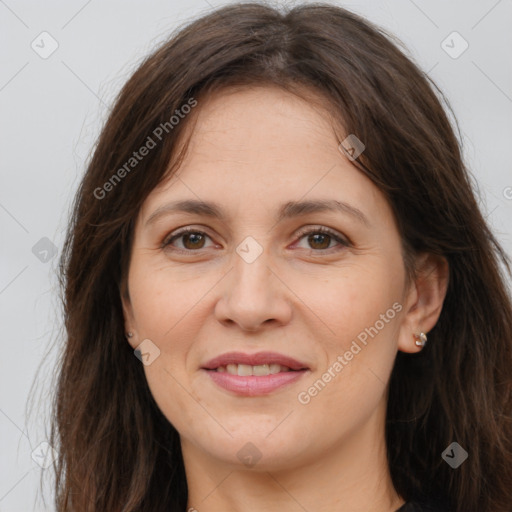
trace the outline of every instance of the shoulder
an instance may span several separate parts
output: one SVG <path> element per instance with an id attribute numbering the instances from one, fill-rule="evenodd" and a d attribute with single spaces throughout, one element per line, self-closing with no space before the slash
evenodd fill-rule
<path id="1" fill-rule="evenodd" d="M 399 509 L 395 512 L 450 512 L 448 509 L 442 506 L 430 503 L 412 501 L 406 503 Z"/>

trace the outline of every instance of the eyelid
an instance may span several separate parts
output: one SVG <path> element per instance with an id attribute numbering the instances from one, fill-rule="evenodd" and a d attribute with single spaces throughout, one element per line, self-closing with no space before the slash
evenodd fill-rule
<path id="1" fill-rule="evenodd" d="M 319 233 L 328 235 L 336 241 L 338 242 L 338 244 L 344 247 L 349 247 L 353 245 L 351 241 L 348 237 L 333 229 L 322 225 L 310 225 L 302 228 L 294 235 L 298 238 L 297 243 L 306 235 Z M 324 254 L 329 253 L 337 248 L 336 246 L 326 249 L 322 250 L 308 249 L 313 253 Z"/>
<path id="2" fill-rule="evenodd" d="M 328 234 L 342 241 L 347 244 L 351 244 L 351 242 L 347 236 L 331 228 L 321 225 L 309 225 L 301 228 L 297 231 L 296 236 L 301 237 L 306 234 L 312 233 L 316 233 L 318 232 Z"/>
<path id="3" fill-rule="evenodd" d="M 178 228 L 164 237 L 163 241 L 160 243 L 161 248 L 165 248 L 170 245 L 171 241 L 179 238 L 185 234 L 190 233 L 198 233 L 203 234 L 212 239 L 212 236 L 208 234 L 206 228 L 202 227 L 188 226 Z M 185 252 L 199 252 L 200 250 L 195 251 L 189 250 L 185 250 L 178 248 L 174 248 L 175 250 Z"/>
<path id="4" fill-rule="evenodd" d="M 308 225 L 298 230 L 294 236 L 297 240 L 295 243 L 299 242 L 305 235 L 320 233 L 329 235 L 342 246 L 347 247 L 352 245 L 351 239 L 335 230 L 322 225 Z M 164 238 L 161 244 L 161 248 L 165 249 L 166 247 L 170 246 L 172 241 L 179 238 L 185 234 L 190 233 L 197 233 L 205 235 L 212 240 L 212 236 L 208 234 L 205 227 L 184 226 L 186 227 L 178 228 Z M 190 250 L 173 247 L 173 251 L 189 253 L 200 252 L 205 248 L 203 248 L 196 250 Z M 337 247 L 331 247 L 331 248 L 320 250 L 310 249 L 311 252 L 320 254 L 329 252 Z"/>

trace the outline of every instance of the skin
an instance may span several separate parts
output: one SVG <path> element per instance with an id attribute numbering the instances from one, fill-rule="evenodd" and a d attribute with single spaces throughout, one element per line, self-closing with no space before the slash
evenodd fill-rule
<path id="1" fill-rule="evenodd" d="M 177 174 L 152 191 L 141 208 L 137 220 L 128 277 L 128 296 L 123 300 L 126 328 L 135 334 L 128 341 L 134 349 L 146 338 L 157 346 L 161 354 L 144 368 L 148 384 L 159 408 L 180 434 L 189 490 L 188 508 L 201 512 L 232 511 L 296 511 L 393 512 L 405 503 L 392 486 L 386 459 L 384 430 L 388 383 L 397 351 L 418 352 L 413 333 L 431 331 L 438 318 L 447 287 L 447 262 L 430 255 L 417 256 L 417 277 L 408 284 L 401 249 L 401 241 L 390 206 L 380 191 L 337 148 L 344 135 L 337 139 L 327 111 L 275 87 L 253 87 L 223 91 L 198 104 L 189 150 Z M 282 353 L 306 363 L 310 370 L 299 380 L 264 396 L 242 397 L 218 387 L 200 367 L 209 359 L 229 351 Z M 362 333 L 398 302 L 401 309 L 356 355 L 305 405 L 297 397 L 319 379 Z M 362 211 L 369 224 L 344 212 L 317 212 L 276 222 L 275 215 L 285 201 L 336 199 Z M 156 209 L 179 198 L 217 202 L 226 214 L 223 220 L 198 214 L 169 212 L 146 224 Z M 250 235 L 264 251 L 249 264 L 235 250 Z M 300 228 L 314 229 L 325 226 L 351 242 L 345 246 L 329 236 L 321 238 L 298 234 Z M 181 237 L 163 249 L 162 242 L 184 225 L 207 235 L 204 239 Z M 261 458 L 250 468 L 236 454 L 250 441 Z"/>

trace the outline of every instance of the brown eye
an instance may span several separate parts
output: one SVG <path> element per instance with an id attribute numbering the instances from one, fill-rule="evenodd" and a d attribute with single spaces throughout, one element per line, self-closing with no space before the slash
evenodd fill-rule
<path id="1" fill-rule="evenodd" d="M 332 238 L 331 236 L 323 233 L 315 233 L 317 234 L 312 234 L 308 236 L 308 242 L 313 249 L 325 249 L 329 248 L 330 242 Z"/>
<path id="2" fill-rule="evenodd" d="M 346 239 L 337 233 L 327 228 L 320 227 L 314 229 L 304 230 L 299 234 L 299 238 L 307 240 L 308 247 L 303 247 L 314 251 L 325 252 L 330 249 L 334 249 L 342 247 L 347 247 L 351 244 Z M 335 245 L 331 245 L 332 241 L 337 242 L 338 247 Z"/>
<path id="3" fill-rule="evenodd" d="M 182 235 L 183 239 L 183 245 L 188 249 L 196 249 L 204 247 L 204 236 L 200 233 L 190 233 L 188 234 Z"/>
<path id="4" fill-rule="evenodd" d="M 205 248 L 205 242 L 207 238 L 211 238 L 207 234 L 201 231 L 192 229 L 185 229 L 174 234 L 169 238 L 164 241 L 162 245 L 163 248 L 170 246 L 174 246 L 177 250 L 188 251 L 192 251 L 201 249 Z M 175 247 L 174 242 L 181 239 L 182 246 Z"/>

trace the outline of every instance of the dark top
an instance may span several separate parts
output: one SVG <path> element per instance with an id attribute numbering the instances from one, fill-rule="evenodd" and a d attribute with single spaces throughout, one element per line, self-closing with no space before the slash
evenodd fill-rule
<path id="1" fill-rule="evenodd" d="M 423 503 L 413 502 L 406 502 L 403 506 L 399 508 L 396 512 L 449 512 L 444 508 L 440 508 L 434 505 L 427 504 Z"/>

